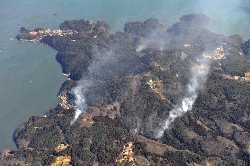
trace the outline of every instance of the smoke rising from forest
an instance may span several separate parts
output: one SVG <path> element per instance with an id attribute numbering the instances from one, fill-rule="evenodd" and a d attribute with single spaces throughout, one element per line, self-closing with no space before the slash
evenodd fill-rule
<path id="1" fill-rule="evenodd" d="M 90 88 L 94 86 L 96 81 L 103 81 L 111 79 L 118 76 L 122 73 L 123 74 L 130 73 L 125 69 L 118 65 L 117 66 L 118 59 L 122 59 L 122 61 L 128 65 L 130 69 L 131 67 L 129 63 L 131 62 L 126 59 L 127 58 L 123 59 L 122 55 L 118 54 L 117 55 L 113 49 L 102 49 L 104 50 L 99 49 L 97 45 L 92 45 L 92 61 L 88 68 L 87 72 L 83 74 L 83 78 L 79 81 L 78 80 L 77 86 L 72 89 L 71 92 L 75 97 L 74 103 L 75 113 L 74 119 L 72 120 L 71 124 L 73 124 L 81 114 L 85 112 L 88 107 L 87 100 L 93 100 L 92 102 L 97 99 L 87 98 L 85 97 L 90 89 Z"/>
<path id="2" fill-rule="evenodd" d="M 118 55 L 110 51 L 103 56 L 103 53 L 101 53 L 97 46 L 93 44 L 93 61 L 90 65 L 86 74 L 78 83 L 76 87 L 71 90 L 71 92 L 75 97 L 74 105 L 75 111 L 76 109 L 74 118 L 71 123 L 73 124 L 76 121 L 80 114 L 84 113 L 87 108 L 86 99 L 85 95 L 89 87 L 94 83 L 96 78 L 100 79 L 105 79 L 104 73 L 110 72 L 111 74 L 108 74 L 109 77 L 112 77 L 113 72 L 115 77 L 117 73 L 114 62 L 118 61 Z M 205 83 L 208 72 L 209 64 L 208 60 L 201 61 L 207 66 L 203 71 L 203 73 L 198 73 L 192 70 L 191 71 L 191 77 L 187 86 L 185 95 L 181 98 L 179 103 L 175 105 L 174 109 L 169 112 L 169 117 L 162 122 L 161 127 L 162 128 L 157 131 L 156 136 L 157 138 L 161 137 L 166 129 L 168 129 L 170 124 L 178 117 L 182 116 L 183 114 L 192 109 L 194 103 L 197 97 L 197 92 L 201 87 Z M 146 38 L 142 38 L 139 42 L 136 48 L 135 52 L 140 52 L 145 49 L 150 48 L 155 48 L 159 51 L 164 51 L 165 46 L 168 46 L 168 42 L 164 33 L 162 33 L 162 30 L 156 28 L 155 31 L 151 31 Z M 137 126 L 141 126 L 141 120 L 137 120 Z M 195 7 L 200 8 L 200 3 L 196 3 Z M 208 6 L 211 6 L 210 2 Z M 119 73 L 122 69 L 119 69 Z M 125 74 L 128 71 L 124 71 Z M 112 71 L 112 66 L 114 68 Z M 217 10 L 221 12 L 221 10 Z"/>
<path id="3" fill-rule="evenodd" d="M 87 108 L 86 98 L 85 96 L 88 90 L 93 84 L 94 83 L 93 79 L 99 75 L 103 65 L 105 65 L 105 64 L 110 57 L 108 56 L 103 57 L 99 51 L 96 45 L 93 45 L 92 48 L 93 56 L 93 60 L 92 64 L 88 67 L 88 73 L 84 73 L 84 74 L 83 78 L 79 81 L 78 80 L 77 86 L 72 89 L 71 92 L 74 96 L 75 98 L 74 102 L 75 114 L 73 120 L 71 121 L 71 125 L 75 123 L 75 122 L 82 113 L 86 113 L 85 112 Z"/>
<path id="4" fill-rule="evenodd" d="M 92 81 L 88 79 L 81 79 L 77 84 L 77 86 L 72 89 L 71 92 L 75 97 L 74 104 L 75 112 L 73 120 L 71 121 L 71 125 L 73 125 L 78 118 L 82 113 L 84 113 L 87 108 L 86 100 L 85 95 L 85 94 L 87 91 L 89 86 L 91 85 Z"/>
<path id="5" fill-rule="evenodd" d="M 140 52 L 145 49 L 150 48 L 155 48 L 159 51 L 163 51 L 164 48 L 166 43 L 165 40 L 165 38 L 163 30 L 159 28 L 157 28 L 155 29 L 148 34 L 147 39 L 144 38 L 144 39 L 140 41 L 140 43 L 136 48 L 136 52 Z"/>
<path id="6" fill-rule="evenodd" d="M 169 117 L 163 121 L 160 128 L 156 133 L 155 137 L 157 138 L 161 138 L 163 135 L 165 130 L 169 128 L 170 124 L 177 118 L 180 117 L 188 111 L 192 110 L 193 105 L 197 99 L 198 93 L 197 91 L 201 89 L 206 81 L 207 74 L 209 73 L 209 68 L 210 60 L 205 58 L 199 61 L 202 63 L 198 65 L 198 64 L 193 65 L 190 72 L 191 72 L 191 77 L 188 84 L 186 88 L 185 94 L 178 104 L 174 106 L 174 110 L 173 108 L 169 113 Z"/>

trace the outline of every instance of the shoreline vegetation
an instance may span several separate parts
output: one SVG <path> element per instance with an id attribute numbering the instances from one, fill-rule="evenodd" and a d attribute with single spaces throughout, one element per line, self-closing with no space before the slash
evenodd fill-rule
<path id="1" fill-rule="evenodd" d="M 211 20 L 203 14 L 189 14 L 181 17 L 179 21 L 170 26 L 163 25 L 156 19 L 149 19 L 145 21 L 129 22 L 125 23 L 123 32 L 109 34 L 110 26 L 103 21 L 93 22 L 89 20 L 68 20 L 61 23 L 60 29 L 52 31 L 46 28 L 29 29 L 22 27 L 16 38 L 21 41 L 29 41 L 50 46 L 58 51 L 55 58 L 61 65 L 63 74 L 69 78 L 63 84 L 58 94 L 62 102 L 42 116 L 32 116 L 26 121 L 14 132 L 13 137 L 18 149 L 2 151 L 0 157 L 0 165 L 104 165 L 136 165 L 140 166 L 151 165 L 163 166 L 168 165 L 250 165 L 250 95 L 249 91 L 250 83 L 250 40 L 244 41 L 238 34 L 228 37 L 211 32 L 204 27 Z M 198 96 L 191 111 L 176 119 L 164 133 L 163 138 L 155 139 L 155 132 L 170 112 L 179 102 L 185 92 L 185 87 L 191 77 L 189 70 L 191 69 L 198 73 L 203 72 L 206 67 L 202 62 L 204 58 L 211 61 L 206 84 L 197 92 Z M 75 107 L 75 97 L 72 93 L 73 88 L 81 86 L 85 83 L 81 92 L 84 96 L 87 107 L 73 125 L 69 125 L 74 117 Z"/>

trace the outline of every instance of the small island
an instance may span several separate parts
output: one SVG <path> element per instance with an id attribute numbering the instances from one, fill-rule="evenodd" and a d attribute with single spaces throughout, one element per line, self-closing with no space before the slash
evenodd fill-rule
<path id="1" fill-rule="evenodd" d="M 209 31 L 205 26 L 210 20 L 207 16 L 200 14 L 189 14 L 181 17 L 179 21 L 170 26 L 161 24 L 159 20 L 151 18 L 143 22 L 125 22 L 124 31 L 109 34 L 110 26 L 102 21 L 95 22 L 88 20 L 68 20 L 63 22 L 57 30 L 53 30 L 38 28 L 34 30 L 22 27 L 16 38 L 21 41 L 29 41 L 48 45 L 57 50 L 56 60 L 61 64 L 62 70 L 69 78 L 63 84 L 58 95 L 62 102 L 42 116 L 32 116 L 17 129 L 13 136 L 18 149 L 2 151 L 0 158 L 0 165 L 49 165 L 53 166 L 62 165 L 136 165 L 140 166 L 153 165 L 157 166 L 176 165 L 250 165 L 250 92 L 250 40 L 246 41 L 236 34 L 229 37 Z M 192 110 L 175 119 L 164 132 L 162 137 L 156 138 L 155 133 L 176 106 L 187 92 L 186 88 L 193 74 L 203 74 L 205 70 L 209 71 L 202 87 L 196 91 L 197 98 L 193 105 Z M 72 124 L 75 114 L 75 110 L 84 108 L 80 116 Z M 84 101 L 84 105 L 77 105 L 79 95 Z M 209 65 L 204 65 L 202 59 L 207 59 Z"/>

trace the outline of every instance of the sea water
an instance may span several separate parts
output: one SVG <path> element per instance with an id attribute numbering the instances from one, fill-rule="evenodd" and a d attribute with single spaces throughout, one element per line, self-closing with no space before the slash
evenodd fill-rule
<path id="1" fill-rule="evenodd" d="M 41 46 L 37 43 L 23 42 L 17 41 L 15 38 L 22 26 L 30 28 L 41 28 L 46 27 L 52 29 L 57 29 L 61 22 L 65 20 L 80 19 L 84 18 L 96 21 L 100 20 L 105 21 L 111 26 L 111 33 L 123 30 L 123 26 L 126 21 L 143 21 L 149 18 L 157 18 L 164 24 L 170 25 L 177 21 L 183 14 L 200 13 L 208 15 L 214 21 L 206 27 L 212 31 L 229 36 L 233 34 L 239 34 L 247 41 L 250 37 L 250 32 L 249 28 L 250 22 L 250 3 L 245 0 L 192 0 L 188 1 L 182 0 L 167 0 L 169 1 L 157 0 L 153 1 L 149 0 L 83 0 L 55 0 L 51 1 L 47 0 L 1 0 L 0 3 L 0 151 L 7 149 L 16 149 L 15 145 L 12 139 L 13 131 L 24 121 L 33 115 L 41 116 L 54 107 L 59 101 L 57 94 L 61 85 L 66 79 L 61 72 L 61 68 L 54 58 L 57 52 L 48 46 Z"/>

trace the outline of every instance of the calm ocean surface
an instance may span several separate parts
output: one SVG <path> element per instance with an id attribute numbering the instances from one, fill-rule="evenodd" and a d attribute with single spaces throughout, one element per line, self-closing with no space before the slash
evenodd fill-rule
<path id="1" fill-rule="evenodd" d="M 107 22 L 111 27 L 111 33 L 118 31 L 122 31 L 125 21 L 143 21 L 149 18 L 158 18 L 162 23 L 170 25 L 178 20 L 183 14 L 198 13 L 202 13 L 207 15 L 215 21 L 206 27 L 213 31 L 228 36 L 238 33 L 247 41 L 250 37 L 250 3 L 246 1 L 234 0 L 197 0 L 183 1 L 185 0 L 170 0 L 166 1 L 160 0 L 151 1 L 147 0 L 81 0 L 52 0 L 0 0 L 0 98 L 0 151 L 7 149 L 14 149 L 16 148 L 12 140 L 12 135 L 15 129 L 24 121 L 33 115 L 41 116 L 54 107 L 59 101 L 57 94 L 61 85 L 66 79 L 62 74 L 60 65 L 55 60 L 56 51 L 49 47 L 33 43 L 16 41 L 15 37 L 19 32 L 21 26 L 32 28 L 45 27 L 52 29 L 58 29 L 59 24 L 65 20 L 80 19 L 84 18 L 95 21 L 102 20 Z M 52 14 L 59 14 L 57 17 Z"/>

